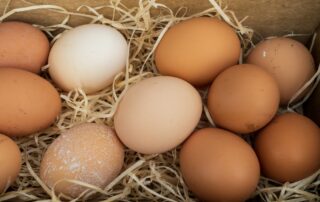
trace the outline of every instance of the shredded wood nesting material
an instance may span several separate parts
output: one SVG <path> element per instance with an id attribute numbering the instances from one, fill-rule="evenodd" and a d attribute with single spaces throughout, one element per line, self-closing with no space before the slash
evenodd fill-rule
<path id="1" fill-rule="evenodd" d="M 25 8 L 7 9 L 0 18 L 0 22 L 17 13 L 32 12 L 39 10 L 44 10 L 49 13 L 57 13 L 64 17 L 59 24 L 45 25 L 34 24 L 48 35 L 52 43 L 60 37 L 63 30 L 73 29 L 68 25 L 70 18 L 88 18 L 91 23 L 96 23 L 110 25 L 120 30 L 127 39 L 130 46 L 130 55 L 127 61 L 126 71 L 116 76 L 112 85 L 93 95 L 87 95 L 80 89 L 67 93 L 60 91 L 63 104 L 62 114 L 51 127 L 32 136 L 16 139 L 16 141 L 20 147 L 23 154 L 23 163 L 21 171 L 17 180 L 6 192 L 0 195 L 0 201 L 7 200 L 17 201 L 17 199 L 33 201 L 52 201 L 57 202 L 63 199 L 72 201 L 92 199 L 98 201 L 197 201 L 192 193 L 188 191 L 179 170 L 178 159 L 179 148 L 160 155 L 142 155 L 126 150 L 125 164 L 122 173 L 111 183 L 103 189 L 78 181 L 70 181 L 91 189 L 76 199 L 64 198 L 58 195 L 44 184 L 39 177 L 39 170 L 41 159 L 47 148 L 61 132 L 79 123 L 88 122 L 105 123 L 113 128 L 113 116 L 120 100 L 129 86 L 141 80 L 158 74 L 153 61 L 153 53 L 162 37 L 169 27 L 178 22 L 193 17 L 204 16 L 217 17 L 223 20 L 233 27 L 237 32 L 242 44 L 243 51 L 241 55 L 245 55 L 250 48 L 254 46 L 252 40 L 253 30 L 242 25 L 244 19 L 238 20 L 235 14 L 218 1 L 210 0 L 212 7 L 191 16 L 186 16 L 187 8 L 181 8 L 176 13 L 166 6 L 151 0 L 139 0 L 138 7 L 128 8 L 119 0 L 106 1 L 105 5 L 98 7 L 92 7 L 84 5 L 72 12 L 62 7 L 54 5 L 38 5 L 22 0 L 26 4 Z M 269 179 L 262 177 L 253 197 L 259 197 L 265 201 L 280 201 L 284 200 L 301 201 L 315 201 L 319 199 L 320 170 L 313 175 L 296 183 L 281 185 Z M 214 124 L 210 118 L 206 105 L 204 112 L 198 128 L 208 127 Z M 101 11 L 106 8 L 113 9 L 113 19 L 106 18 Z M 304 100 L 295 105 L 282 110 L 298 110 Z M 42 75 L 48 79 L 47 66 L 42 68 Z M 156 17 L 152 17 L 151 10 L 158 10 L 160 14 Z M 207 89 L 200 92 L 201 96 L 206 100 Z M 312 80 L 316 80 L 319 70 Z M 7 8 L 12 1 L 8 0 Z M 241 56 L 239 63 L 243 61 Z M 311 81 L 306 85 L 312 85 Z"/>

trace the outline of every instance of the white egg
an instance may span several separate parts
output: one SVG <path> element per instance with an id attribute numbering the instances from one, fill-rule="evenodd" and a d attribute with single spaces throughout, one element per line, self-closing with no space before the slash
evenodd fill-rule
<path id="1" fill-rule="evenodd" d="M 114 28 L 105 25 L 91 24 L 86 25 L 82 25 L 64 33 L 62 35 L 54 44 L 49 55 L 49 73 L 54 82 L 63 90 L 68 91 L 78 88 L 80 88 L 87 93 L 92 93 L 101 90 L 111 84 L 115 76 L 122 71 L 125 67 L 128 54 L 128 46 L 126 41 L 122 34 Z"/>

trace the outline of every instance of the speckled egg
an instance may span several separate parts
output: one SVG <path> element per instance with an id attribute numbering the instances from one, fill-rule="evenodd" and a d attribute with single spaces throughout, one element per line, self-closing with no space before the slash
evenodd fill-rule
<path id="1" fill-rule="evenodd" d="M 86 188 L 78 185 L 73 184 L 63 180 L 75 180 L 83 182 L 102 188 L 109 184 L 120 172 L 124 161 L 124 149 L 113 130 L 105 125 L 92 123 L 85 123 L 83 124 L 77 125 L 61 134 L 49 147 L 42 160 L 40 170 L 40 177 L 50 188 L 54 188 L 55 191 L 72 197 L 76 197 L 86 190 Z"/>
<path id="2" fill-rule="evenodd" d="M 247 59 L 247 63 L 258 65 L 273 74 L 279 86 L 282 105 L 288 104 L 290 100 L 304 84 L 306 82 L 312 77 L 315 72 L 315 66 L 314 61 L 311 54 L 305 46 L 299 42 L 289 38 L 279 37 L 266 40 L 259 43 L 250 53 Z M 306 91 L 299 97 L 302 98 Z"/>

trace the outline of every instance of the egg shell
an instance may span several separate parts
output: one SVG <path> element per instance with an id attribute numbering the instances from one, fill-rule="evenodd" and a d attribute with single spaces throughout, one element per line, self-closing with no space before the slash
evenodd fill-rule
<path id="1" fill-rule="evenodd" d="M 42 31 L 35 27 L 29 24 L 21 22 L 11 21 L 13 22 L 6 22 L 0 23 L 0 67 L 9 67 L 23 69 L 35 73 L 39 73 L 42 66 L 46 64 L 48 57 L 50 47 L 49 46 L 49 42 L 46 36 Z"/>
<path id="2" fill-rule="evenodd" d="M 28 71 L 12 68 L 0 68 L 0 93 L 1 97 L 0 102 L 0 132 L 10 136 L 22 136 L 29 135 L 47 128 L 52 124 L 60 113 L 61 109 L 61 102 L 59 94 L 53 86 L 48 81 L 41 77 Z"/>
<path id="3" fill-rule="evenodd" d="M 184 141 L 192 132 L 198 123 L 202 112 L 202 104 L 200 95 L 194 87 L 185 81 L 178 78 L 166 76 L 160 76 L 146 79 L 134 85 L 129 89 L 121 100 L 115 115 L 114 122 L 117 133 L 122 142 L 128 147 L 133 150 L 145 154 L 152 154 L 165 152 L 174 148 Z"/>
<path id="4" fill-rule="evenodd" d="M 78 197 L 82 192 L 86 191 L 86 188 L 63 180 L 78 180 L 98 187 L 103 188 L 114 179 L 115 179 L 121 170 L 124 160 L 124 151 L 123 146 L 112 129 L 102 124 L 88 123 L 84 123 L 75 126 L 72 128 L 62 133 L 49 147 L 42 160 L 40 170 L 40 177 L 51 189 L 56 184 L 54 190 L 58 193 L 62 193 L 68 196 L 74 197 Z"/>
<path id="5" fill-rule="evenodd" d="M 259 43 L 250 53 L 247 59 L 247 63 L 254 64 L 259 66 L 265 69 L 274 75 L 279 86 L 282 105 L 288 104 L 290 100 L 295 94 L 313 75 L 315 71 L 314 61 L 311 54 L 305 46 L 299 42 L 295 40 L 288 38 L 280 37 L 266 40 Z M 302 98 L 307 91 L 299 97 Z M 295 100 L 298 101 L 299 99 Z"/>
<path id="6" fill-rule="evenodd" d="M 241 52 L 240 41 L 235 31 L 226 23 L 216 18 L 202 17 L 198 17 L 183 21 L 173 26 L 165 33 L 158 46 L 155 52 L 155 62 L 160 74 L 178 77 L 187 81 L 194 85 L 200 86 L 208 84 L 223 70 L 233 65 L 237 64 Z"/>
<path id="7" fill-rule="evenodd" d="M 233 133 L 217 128 L 205 128 L 194 132 L 183 145 L 180 154 L 180 166 L 183 177 L 189 189 L 197 195 L 202 201 L 244 201 L 250 197 L 255 190 L 259 180 L 260 174 L 260 169 L 257 157 L 250 145 Z"/>
<path id="8" fill-rule="evenodd" d="M 13 183 L 16 179 L 19 173 L 21 166 L 21 154 L 19 148 L 15 142 L 8 137 L 2 134 L 0 134 L 0 194 Z"/>
<path id="9" fill-rule="evenodd" d="M 208 108 L 214 122 L 219 126 L 235 132 L 245 134 L 253 132 L 265 126 L 275 115 L 278 109 L 280 98 L 279 90 L 276 82 L 272 75 L 262 68 L 251 64 L 243 64 L 241 65 L 237 65 L 229 68 L 220 74 L 211 85 L 208 95 Z"/>
<path id="10" fill-rule="evenodd" d="M 128 46 L 126 41 L 120 32 L 113 28 L 105 25 L 91 24 L 83 25 L 66 32 L 57 40 L 53 46 L 49 56 L 49 71 L 50 75 L 56 84 L 65 91 L 68 91 L 80 88 L 87 93 L 94 93 L 106 87 L 112 83 L 115 76 L 119 73 L 124 70 L 128 54 Z"/>
<path id="11" fill-rule="evenodd" d="M 261 165 L 263 175 L 274 180 L 281 182 L 294 182 L 305 178 L 312 174 L 320 168 L 320 130 L 316 124 L 306 117 L 295 113 L 287 113 L 278 116 L 265 128 L 260 132 L 255 142 L 255 149 Z"/>

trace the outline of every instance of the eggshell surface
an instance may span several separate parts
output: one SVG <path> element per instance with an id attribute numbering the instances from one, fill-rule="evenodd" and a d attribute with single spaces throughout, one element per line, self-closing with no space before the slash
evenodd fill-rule
<path id="1" fill-rule="evenodd" d="M 57 193 L 61 193 L 73 197 L 77 197 L 87 188 L 62 180 L 75 180 L 83 182 L 102 188 L 109 184 L 120 173 L 124 159 L 124 151 L 123 146 L 112 129 L 102 124 L 87 123 L 77 125 L 61 134 L 49 147 L 42 160 L 40 170 L 40 177 L 51 189 L 56 184 L 54 189 Z"/>
<path id="2" fill-rule="evenodd" d="M 279 90 L 276 82 L 272 75 L 260 67 L 249 64 L 243 64 L 241 65 L 237 65 L 229 68 L 220 74 L 211 85 L 208 95 L 208 108 L 213 121 L 219 126 L 235 132 L 245 134 L 253 132 L 265 126 L 275 115 L 278 109 L 280 98 Z"/>
<path id="3" fill-rule="evenodd" d="M 112 83 L 115 76 L 119 73 L 124 70 L 126 63 L 128 52 L 127 42 L 120 32 L 113 28 L 108 26 L 95 24 L 88 24 L 77 27 L 62 34 L 61 38 L 59 38 L 53 46 L 49 56 L 49 71 L 50 75 L 56 84 L 65 91 L 68 91 L 80 88 L 87 93 L 93 93 L 103 89 Z"/>
<path id="4" fill-rule="evenodd" d="M 316 124 L 306 117 L 295 113 L 287 113 L 278 116 L 265 128 L 260 132 L 255 142 L 255 149 L 261 165 L 263 175 L 274 180 L 281 182 L 294 182 L 305 178 L 312 174 L 320 168 L 320 130 Z"/>
<path id="5" fill-rule="evenodd" d="M 11 136 L 22 136 L 29 135 L 49 127 L 60 113 L 61 109 L 61 102 L 59 94 L 53 86 L 48 81 L 41 77 L 28 71 L 12 68 L 0 68 L 0 93 L 1 97 L 0 104 L 0 133 L 2 133 Z"/>
<path id="6" fill-rule="evenodd" d="M 14 22 L 6 22 L 0 23 L 0 67 L 8 67 L 22 69 L 35 73 L 39 73 L 42 66 L 46 64 L 48 58 L 49 50 L 49 42 L 45 34 L 38 29 L 26 23 L 12 21 Z"/>
<path id="7" fill-rule="evenodd" d="M 315 72 L 315 68 L 314 61 L 311 54 L 305 46 L 299 42 L 292 39 L 280 37 L 281 38 L 274 38 L 266 40 L 261 42 L 252 50 L 247 59 L 247 63 L 254 64 L 259 66 L 265 69 L 274 75 L 276 79 L 279 86 L 281 98 L 281 104 L 283 105 L 287 104 L 290 100 L 301 87 L 312 77 Z M 304 96 L 307 91 L 306 90 L 300 98 Z"/>
<path id="8" fill-rule="evenodd" d="M 13 183 L 16 179 L 19 173 L 21 166 L 21 154 L 19 148 L 15 142 L 8 137 L 4 135 L 0 134 L 0 194 Z"/>
<path id="9" fill-rule="evenodd" d="M 218 128 L 205 128 L 193 133 L 183 145 L 180 154 L 180 166 L 183 177 L 189 189 L 197 195 L 202 201 L 244 201 L 250 197 L 255 190 L 259 180 L 260 174 L 259 162 L 256 155 L 250 145 L 246 143 L 243 139 L 232 133 Z"/>
<path id="10" fill-rule="evenodd" d="M 158 69 L 161 74 L 181 78 L 194 85 L 199 86 L 209 84 L 217 75 L 219 73 L 226 68 L 237 64 L 241 51 L 240 42 L 235 31 L 227 24 L 219 19 L 206 17 L 199 17 L 186 20 L 174 25 L 165 33 L 158 46 L 155 52 L 155 62 Z"/>
<path id="11" fill-rule="evenodd" d="M 132 86 L 126 93 L 120 102 L 114 118 L 115 128 L 120 139 L 126 146 L 135 151 L 146 154 L 150 154 L 161 153 L 172 149 L 177 146 L 182 142 L 190 135 L 200 119 L 202 111 L 202 103 L 200 95 L 195 88 L 185 81 L 174 77 L 164 76 L 160 76 L 146 79 Z"/>

